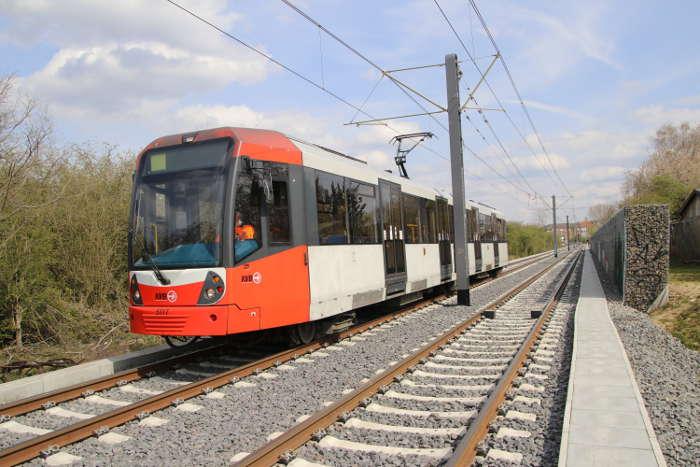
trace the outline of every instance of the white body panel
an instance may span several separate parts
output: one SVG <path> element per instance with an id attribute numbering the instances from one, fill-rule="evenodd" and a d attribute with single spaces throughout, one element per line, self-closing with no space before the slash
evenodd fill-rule
<path id="1" fill-rule="evenodd" d="M 499 252 L 499 262 L 498 267 L 502 267 L 508 264 L 509 260 L 508 255 L 508 244 L 506 243 L 500 243 L 498 244 Z"/>
<path id="2" fill-rule="evenodd" d="M 439 248 L 437 244 L 406 244 L 407 292 L 412 292 L 425 289 L 440 284 Z"/>
<path id="3" fill-rule="evenodd" d="M 308 246 L 309 262 L 310 298 L 310 319 L 315 320 L 341 313 L 362 306 L 384 300 L 385 281 L 382 245 L 336 245 Z"/>
<path id="4" fill-rule="evenodd" d="M 482 251 L 482 271 L 487 271 L 493 269 L 495 260 L 493 242 L 481 243 Z"/>
<path id="5" fill-rule="evenodd" d="M 474 244 L 472 243 L 468 243 L 467 246 L 467 254 L 468 266 L 469 274 L 471 275 L 475 274 L 476 270 L 476 260 L 475 255 Z"/>
<path id="6" fill-rule="evenodd" d="M 201 282 L 204 282 L 209 271 L 215 272 L 222 280 L 225 285 L 226 277 L 226 269 L 222 267 L 206 268 L 174 269 L 166 269 L 161 266 L 161 271 L 166 278 L 170 280 L 170 284 L 166 285 L 161 284 L 155 276 L 155 273 L 151 270 L 139 270 L 131 271 L 129 275 L 129 281 L 135 275 L 138 283 L 143 285 L 167 288 Z"/>
<path id="7" fill-rule="evenodd" d="M 371 245 L 346 245 L 331 245 L 309 246 L 310 320 L 316 320 L 331 316 L 386 299 L 383 244 Z M 402 192 L 432 200 L 439 196 L 446 198 L 448 203 L 452 204 L 451 196 L 390 173 L 379 171 L 359 161 L 328 151 L 321 147 L 292 138 L 293 142 L 302 152 L 303 166 L 347 177 L 377 186 L 379 178 L 399 184 Z M 416 292 L 441 284 L 440 275 L 439 248 L 438 244 L 407 244 L 405 248 L 406 256 L 406 293 Z M 482 244 L 482 272 L 494 268 L 493 243 Z M 481 213 L 488 215 L 494 213 L 499 217 L 503 216 L 493 208 L 471 201 L 465 201 L 465 209 L 477 207 Z M 475 266 L 474 244 L 468 244 L 468 267 L 470 275 L 477 273 Z M 507 248 L 499 251 L 507 262 Z M 451 279 L 456 280 L 453 263 Z M 450 253 L 454 262 L 454 245 Z M 401 231 L 398 238 L 404 238 Z"/>

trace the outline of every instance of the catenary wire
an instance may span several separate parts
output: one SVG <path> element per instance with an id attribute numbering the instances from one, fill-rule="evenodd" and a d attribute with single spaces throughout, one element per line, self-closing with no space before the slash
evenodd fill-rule
<path id="1" fill-rule="evenodd" d="M 474 0 L 468 0 L 476 14 L 499 57 L 501 63 L 511 84 L 516 95 L 519 100 L 524 113 L 548 162 L 561 185 L 570 196 L 573 196 L 566 185 L 561 178 L 552 161 L 539 133 L 520 93 L 504 58 L 495 40 Z"/>
<path id="2" fill-rule="evenodd" d="M 439 126 L 449 134 L 449 129 L 431 113 L 411 94 L 411 92 L 416 94 L 441 109 L 445 110 L 442 106 L 425 97 L 423 94 L 419 93 L 389 74 L 389 73 L 370 59 L 313 18 L 295 5 L 289 0 L 279 0 L 312 24 L 321 29 L 338 42 L 389 79 L 408 97 L 426 113 Z M 462 147 L 484 164 L 501 178 L 530 197 L 531 193 L 514 184 L 512 181 L 505 177 L 472 149 L 462 141 Z"/>
<path id="3" fill-rule="evenodd" d="M 279 61 L 236 36 L 228 32 L 189 9 L 172 0 L 164 0 L 172 5 L 238 43 L 253 52 L 261 56 L 316 88 L 329 95 L 338 101 L 353 109 L 358 113 L 364 115 L 369 118 L 374 118 L 374 116 L 330 90 L 321 85 L 289 66 Z M 511 181 L 504 177 L 481 157 L 477 155 L 474 151 L 462 144 L 467 148 L 474 156 L 488 167 L 492 171 L 519 190 L 530 196 L 530 193 L 515 185 Z M 408 93 L 404 87 L 398 84 L 396 79 L 390 76 L 387 76 L 407 95 L 423 109 L 426 109 Z M 448 162 L 449 159 L 428 146 L 421 146 L 421 148 Z M 401 132 L 387 124 L 385 126 L 397 134 Z M 437 121 L 440 126 L 447 131 L 446 127 Z M 475 173 L 470 175 L 480 179 Z M 330 37 L 335 37 L 329 33 Z"/>
<path id="4" fill-rule="evenodd" d="M 433 1 L 440 12 L 443 18 L 450 28 L 472 63 L 480 75 L 492 95 L 498 104 L 503 110 L 508 120 L 520 137 L 528 147 L 532 153 L 537 164 L 550 176 L 553 176 L 550 172 L 540 161 L 536 153 L 525 136 L 517 125 L 508 111 L 485 76 L 475 59 L 466 46 L 459 33 L 457 32 L 448 16 L 437 0 Z"/>

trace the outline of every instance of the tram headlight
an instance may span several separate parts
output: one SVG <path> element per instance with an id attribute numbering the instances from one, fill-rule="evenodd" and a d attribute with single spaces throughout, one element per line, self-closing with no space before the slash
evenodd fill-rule
<path id="1" fill-rule="evenodd" d="M 135 305 L 142 305 L 143 303 L 138 284 L 135 274 L 131 280 L 130 288 L 131 296 L 132 300 Z"/>
<path id="2" fill-rule="evenodd" d="M 206 305 L 215 303 L 221 299 L 225 292 L 225 285 L 223 280 L 219 275 L 212 271 L 209 271 L 206 277 L 200 293 L 198 304 L 202 305 Z"/>

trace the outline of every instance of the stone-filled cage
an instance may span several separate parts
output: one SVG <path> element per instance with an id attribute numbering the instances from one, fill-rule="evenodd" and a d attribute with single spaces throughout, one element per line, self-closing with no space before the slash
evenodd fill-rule
<path id="1" fill-rule="evenodd" d="M 622 296 L 624 304 L 639 310 L 646 312 L 666 302 L 668 291 L 667 287 L 669 262 L 670 222 L 668 205 L 639 205 L 622 208 L 590 238 L 591 251 L 598 265 L 600 273 L 613 283 Z"/>

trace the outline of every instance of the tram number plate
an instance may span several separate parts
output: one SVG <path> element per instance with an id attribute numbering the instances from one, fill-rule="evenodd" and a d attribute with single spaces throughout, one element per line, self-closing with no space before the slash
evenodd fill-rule
<path id="1" fill-rule="evenodd" d="M 169 309 L 156 309 L 155 314 L 159 316 L 164 316 L 168 315 L 169 311 Z"/>

